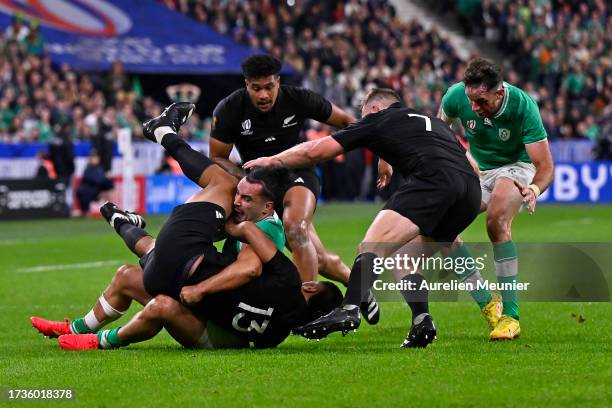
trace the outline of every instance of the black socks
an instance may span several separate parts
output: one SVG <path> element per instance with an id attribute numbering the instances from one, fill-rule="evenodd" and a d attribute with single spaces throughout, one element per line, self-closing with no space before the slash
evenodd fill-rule
<path id="1" fill-rule="evenodd" d="M 177 135 L 173 133 L 169 133 L 164 135 L 161 142 L 162 145 L 168 152 L 179 164 L 183 172 L 186 176 L 197 184 L 200 177 L 204 170 L 215 163 L 203 154 L 195 150 L 187 143 Z"/>

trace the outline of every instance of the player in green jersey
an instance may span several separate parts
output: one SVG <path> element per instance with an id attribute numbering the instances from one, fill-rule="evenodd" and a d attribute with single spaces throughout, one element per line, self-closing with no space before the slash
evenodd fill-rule
<path id="1" fill-rule="evenodd" d="M 442 100 L 439 117 L 451 126 L 457 122 L 461 123 L 470 146 L 469 151 L 479 168 L 482 193 L 481 211 L 487 211 L 487 231 L 493 246 L 496 273 L 499 283 L 517 282 L 518 266 L 516 245 L 512 239 L 511 226 L 514 217 L 524 204 L 530 214 L 534 214 L 537 197 L 551 185 L 553 177 L 553 160 L 537 105 L 531 97 L 522 90 L 503 81 L 500 68 L 488 60 L 478 58 L 471 61 L 465 71 L 463 81 L 450 87 Z M 518 294 L 516 290 L 502 291 L 503 309 L 502 316 L 490 334 L 492 340 L 512 339 L 520 335 Z"/>

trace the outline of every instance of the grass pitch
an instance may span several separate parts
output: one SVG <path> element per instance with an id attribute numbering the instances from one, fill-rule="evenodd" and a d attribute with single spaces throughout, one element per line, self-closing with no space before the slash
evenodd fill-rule
<path id="1" fill-rule="evenodd" d="M 487 328 L 474 303 L 435 303 L 430 306 L 439 330 L 438 340 L 426 350 L 399 350 L 409 324 L 409 310 L 401 303 L 382 303 L 381 323 L 371 328 L 364 322 L 358 332 L 342 338 L 338 333 L 317 343 L 293 336 L 275 350 L 195 351 L 183 349 L 164 332 L 151 341 L 111 351 L 63 352 L 54 340 L 45 339 L 29 326 L 31 314 L 56 319 L 85 315 L 120 264 L 136 261 L 111 229 L 100 220 L 55 220 L 51 221 L 0 222 L 0 387 L 6 404 L 6 388 L 73 388 L 75 396 L 71 402 L 37 401 L 36 406 L 67 404 L 74 406 L 295 406 L 508 406 L 609 406 L 612 399 L 612 328 L 610 303 L 522 303 L 521 309 L 523 337 L 517 341 L 501 343 L 487 342 Z M 541 206 L 536 216 L 519 215 L 513 227 L 515 241 L 549 242 L 560 241 L 612 242 L 612 206 Z M 357 245 L 380 205 L 323 205 L 317 210 L 315 223 L 324 243 L 350 264 Z M 462 235 L 466 241 L 487 241 L 482 216 Z M 150 232 L 157 232 L 164 217 L 149 217 Z M 581 315 L 586 320 L 581 323 L 571 315 Z M 139 307 L 134 306 L 128 319 Z"/>

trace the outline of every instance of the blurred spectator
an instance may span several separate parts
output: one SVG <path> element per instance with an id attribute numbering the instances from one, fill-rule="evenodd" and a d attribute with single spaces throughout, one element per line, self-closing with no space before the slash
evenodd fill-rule
<path id="1" fill-rule="evenodd" d="M 107 75 L 104 88 L 106 93 L 107 97 L 111 98 L 119 91 L 128 91 L 130 87 L 130 82 L 128 77 L 124 71 L 123 64 L 119 61 L 115 61 L 112 65 L 111 72 Z"/>
<path id="2" fill-rule="evenodd" d="M 74 146 L 71 138 L 69 125 L 60 126 L 60 131 L 49 141 L 49 155 L 58 178 L 70 185 L 70 180 L 75 171 L 74 154 Z"/>
<path id="3" fill-rule="evenodd" d="M 179 83 L 181 84 L 171 85 L 166 88 L 166 92 L 170 100 L 174 102 L 186 102 L 197 103 L 201 93 L 201 91 L 199 87 L 193 84 L 185 83 Z"/>
<path id="4" fill-rule="evenodd" d="M 94 148 L 89 154 L 88 163 L 83 174 L 81 182 L 77 190 L 77 199 L 83 216 L 86 216 L 89 212 L 91 202 L 99 199 L 101 193 L 111 190 L 114 186 L 113 181 L 106 176 L 104 169 L 100 162 L 100 158 Z"/>
<path id="5" fill-rule="evenodd" d="M 5 31 L 5 38 L 9 41 L 13 40 L 19 42 L 23 42 L 29 34 L 29 29 L 24 23 L 24 19 L 22 13 L 16 13 L 13 18 L 11 26 L 10 24 Z"/>
<path id="6" fill-rule="evenodd" d="M 159 167 L 155 172 L 155 174 L 178 175 L 182 175 L 183 173 L 178 162 L 174 158 L 170 156 L 168 152 L 164 150 L 162 160 Z"/>
<path id="7" fill-rule="evenodd" d="M 35 178 L 41 180 L 53 180 L 57 178 L 57 174 L 54 166 L 47 151 L 42 150 L 37 153 L 37 159 L 39 164 L 36 173 Z"/>
<path id="8" fill-rule="evenodd" d="M 39 32 L 39 22 L 36 20 L 32 20 L 30 24 L 29 32 L 24 41 L 24 46 L 26 53 L 40 57 L 44 54 L 45 50 L 45 40 Z"/>

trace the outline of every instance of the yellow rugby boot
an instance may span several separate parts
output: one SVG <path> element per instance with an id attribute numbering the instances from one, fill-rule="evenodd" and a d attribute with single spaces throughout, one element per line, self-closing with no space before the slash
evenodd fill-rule
<path id="1" fill-rule="evenodd" d="M 519 337 L 521 332 L 520 327 L 519 321 L 507 315 L 502 315 L 498 323 L 495 328 L 490 334 L 489 336 L 491 340 L 511 340 Z"/>
<path id="2" fill-rule="evenodd" d="M 492 298 L 490 302 L 481 309 L 481 311 L 489 327 L 489 331 L 493 331 L 497 325 L 499 320 L 502 315 L 503 305 L 501 296 L 496 291 L 491 293 Z"/>

